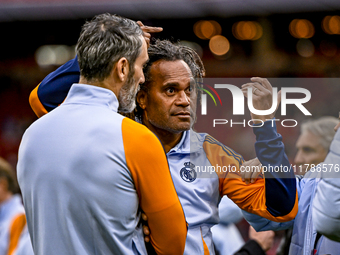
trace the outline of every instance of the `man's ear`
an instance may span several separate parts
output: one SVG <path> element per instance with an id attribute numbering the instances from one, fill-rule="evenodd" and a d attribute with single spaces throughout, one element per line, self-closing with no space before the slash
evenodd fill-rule
<path id="1" fill-rule="evenodd" d="M 117 74 L 117 78 L 120 80 L 118 81 L 125 82 L 127 80 L 129 72 L 129 64 L 128 60 L 124 57 L 121 57 L 117 62 L 115 66 L 116 68 Z"/>
<path id="2" fill-rule="evenodd" d="M 144 110 L 145 110 L 147 102 L 147 93 L 143 90 L 139 90 L 139 91 L 136 96 L 136 99 L 139 106 Z"/>

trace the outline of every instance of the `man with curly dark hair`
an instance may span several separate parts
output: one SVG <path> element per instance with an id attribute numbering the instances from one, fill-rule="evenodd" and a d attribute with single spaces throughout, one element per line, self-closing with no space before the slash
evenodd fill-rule
<path id="1" fill-rule="evenodd" d="M 242 156 L 205 133 L 197 133 L 192 128 L 196 118 L 196 104 L 200 94 L 200 87 L 205 71 L 201 60 L 195 51 L 190 48 L 172 43 L 166 40 L 158 40 L 148 48 L 149 60 L 144 69 L 145 81 L 137 94 L 137 109 L 133 112 L 132 117 L 146 126 L 159 138 L 165 150 L 169 163 L 171 175 L 188 223 L 188 232 L 184 254 L 215 254 L 210 227 L 218 223 L 218 204 L 222 196 L 227 195 L 241 208 L 275 221 L 286 221 L 293 218 L 297 212 L 295 179 L 277 179 L 274 173 L 268 173 L 268 179 L 259 179 L 254 183 L 247 185 L 240 178 L 240 168 L 243 161 Z M 262 152 L 271 151 L 288 162 L 283 150 L 281 136 L 276 133 L 276 128 L 271 126 L 271 120 L 255 130 L 260 146 L 258 150 Z M 44 79 L 40 85 L 46 88 L 71 87 L 73 82 L 66 81 L 65 77 L 78 69 L 69 69 L 61 67 L 58 71 L 52 74 L 53 80 Z M 256 81 L 260 84 L 264 84 L 264 89 L 270 94 L 270 87 L 265 79 L 257 78 Z M 268 185 L 288 192 L 265 193 Z M 42 106 L 47 105 L 43 96 L 34 99 L 41 101 Z M 261 163 L 268 164 L 269 157 L 262 157 Z M 259 100 L 259 104 L 265 104 L 264 100 Z M 273 118 L 273 116 L 263 116 L 263 118 Z M 236 171 L 224 171 L 229 168 Z M 286 173 L 288 177 L 294 173 Z"/>

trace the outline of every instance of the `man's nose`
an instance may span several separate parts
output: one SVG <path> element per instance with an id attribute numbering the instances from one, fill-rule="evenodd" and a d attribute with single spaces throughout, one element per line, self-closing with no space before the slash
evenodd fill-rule
<path id="1" fill-rule="evenodd" d="M 176 101 L 176 104 L 179 105 L 186 106 L 190 105 L 190 96 L 185 93 L 186 92 L 182 91 L 180 93 L 179 91 L 178 97 Z"/>
<path id="2" fill-rule="evenodd" d="M 299 149 L 294 159 L 294 163 L 298 165 L 300 164 L 304 164 L 304 161 L 302 153 Z"/>

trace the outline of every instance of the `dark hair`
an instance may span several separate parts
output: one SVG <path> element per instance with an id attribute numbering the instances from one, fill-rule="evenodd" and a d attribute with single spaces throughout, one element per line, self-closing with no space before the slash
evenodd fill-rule
<path id="1" fill-rule="evenodd" d="M 196 87 L 202 87 L 202 79 L 205 74 L 205 71 L 203 63 L 199 56 L 192 48 L 185 46 L 179 44 L 177 45 L 167 40 L 156 40 L 154 44 L 150 46 L 148 50 L 149 60 L 146 66 L 144 67 L 145 83 L 140 85 L 140 89 L 147 91 L 148 85 L 152 82 L 152 78 L 150 72 L 151 67 L 155 62 L 159 60 L 172 61 L 183 60 L 189 67 L 196 82 Z M 136 102 L 136 108 L 134 114 L 136 119 L 140 121 L 142 120 L 142 115 L 143 111 Z M 198 100 L 200 100 L 201 90 L 197 89 L 198 96 Z"/>
<path id="2" fill-rule="evenodd" d="M 3 178 L 7 181 L 8 185 L 8 190 L 12 193 L 14 194 L 18 192 L 18 186 L 17 181 L 14 170 L 10 164 L 7 161 L 0 157 L 0 179 Z"/>
<path id="3" fill-rule="evenodd" d="M 87 22 L 83 25 L 81 33 L 77 43 L 76 50 L 78 58 L 78 62 L 80 67 L 80 74 L 88 80 L 93 80 L 102 81 L 107 77 L 108 77 L 114 65 L 120 58 L 124 57 L 129 61 L 130 70 L 134 71 L 133 64 L 141 51 L 142 41 L 140 37 L 142 35 L 142 31 L 136 22 L 129 19 L 107 13 L 95 16 L 91 21 Z"/>
<path id="4" fill-rule="evenodd" d="M 147 64 L 144 68 L 145 82 L 144 84 L 147 85 L 151 80 L 150 73 L 150 69 L 153 63 L 159 60 L 171 61 L 182 60 L 187 63 L 191 71 L 194 78 L 201 78 L 204 76 L 205 72 L 204 66 L 200 58 L 196 52 L 192 49 L 186 46 L 180 45 L 176 45 L 167 40 L 156 40 L 155 44 L 151 45 L 148 50 L 149 60 Z"/>

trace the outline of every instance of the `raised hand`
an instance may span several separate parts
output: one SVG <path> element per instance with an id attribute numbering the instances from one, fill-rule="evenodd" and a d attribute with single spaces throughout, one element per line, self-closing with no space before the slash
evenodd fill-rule
<path id="1" fill-rule="evenodd" d="M 143 32 L 143 37 L 144 37 L 148 47 L 150 46 L 150 42 L 151 34 L 149 33 L 157 33 L 163 31 L 163 29 L 162 27 L 158 27 L 146 26 L 140 21 L 137 21 L 137 23 L 141 28 Z"/>
<path id="2" fill-rule="evenodd" d="M 256 119 L 264 121 L 268 119 L 274 118 L 277 109 L 281 101 L 281 90 L 275 96 L 276 90 L 274 91 L 271 85 L 267 79 L 258 77 L 254 77 L 250 79 L 253 82 L 242 85 L 242 91 L 245 97 L 249 96 L 248 92 L 248 88 L 252 88 L 252 95 L 251 93 L 252 100 L 252 104 L 255 109 L 263 111 L 272 109 L 271 113 L 263 115 L 256 114 L 252 113 L 251 114 L 252 119 Z M 277 102 L 277 104 L 273 106 L 273 98 L 278 100 L 274 100 L 274 103 Z"/>

